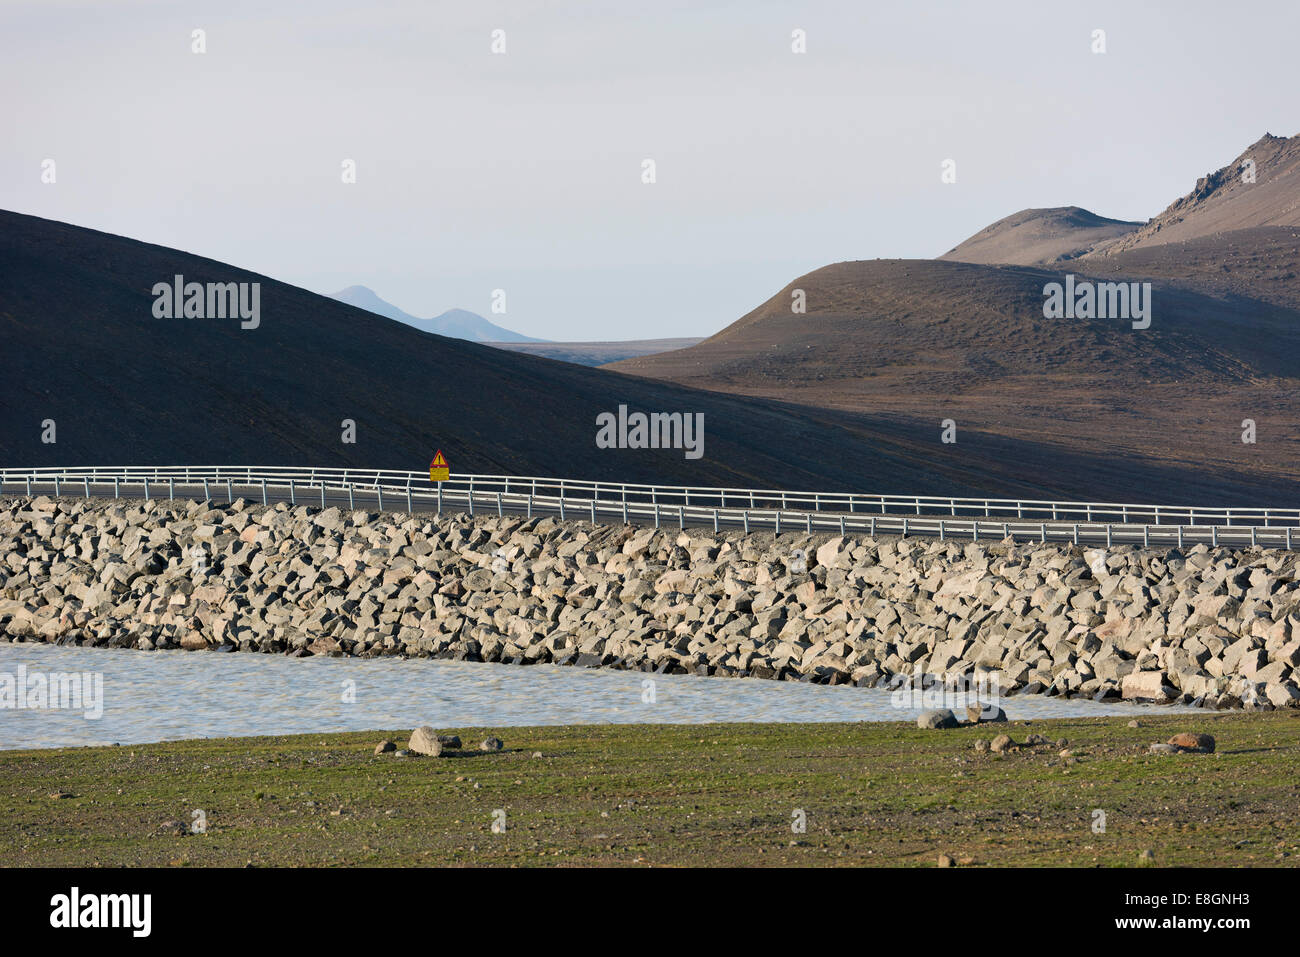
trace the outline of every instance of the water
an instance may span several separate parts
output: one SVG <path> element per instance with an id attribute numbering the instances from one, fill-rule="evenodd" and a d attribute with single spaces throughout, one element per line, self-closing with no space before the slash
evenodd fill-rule
<path id="1" fill-rule="evenodd" d="M 919 709 L 895 707 L 889 690 L 746 679 L 653 675 L 654 702 L 642 701 L 648 675 L 637 672 L 414 659 L 291 658 L 259 654 L 103 649 L 0 643 L 0 676 L 19 673 L 88 672 L 102 676 L 102 716 L 87 720 L 84 711 L 0 709 L 0 749 L 144 743 L 176 739 L 410 728 L 426 723 L 441 729 L 570 724 L 762 722 L 833 722 L 914 720 Z M 1168 707 L 1017 696 L 1000 701 L 1010 719 L 1132 715 Z"/>

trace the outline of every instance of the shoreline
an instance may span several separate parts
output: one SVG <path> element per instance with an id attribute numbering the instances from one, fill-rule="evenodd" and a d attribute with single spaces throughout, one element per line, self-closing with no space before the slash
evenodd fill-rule
<path id="1" fill-rule="evenodd" d="M 1057 719 L 927 731 L 900 723 L 436 728 L 463 741 L 437 757 L 399 757 L 375 749 L 386 738 L 406 748 L 412 729 L 262 738 L 205 739 L 132 746 L 0 752 L 0 866 L 291 866 L 295 865 L 608 866 L 936 866 L 944 857 L 951 866 L 1293 866 L 1300 858 L 1300 822 L 1294 818 L 1295 772 L 1300 765 L 1300 721 L 1292 711 L 1268 714 L 1152 715 L 1132 727 L 1122 719 Z M 1148 746 L 1179 733 L 1209 731 L 1218 741 L 1214 754 L 1152 754 Z M 1016 743 L 1002 754 L 981 750 L 977 743 L 1005 732 Z M 501 738 L 501 751 L 479 751 L 480 739 Z"/>

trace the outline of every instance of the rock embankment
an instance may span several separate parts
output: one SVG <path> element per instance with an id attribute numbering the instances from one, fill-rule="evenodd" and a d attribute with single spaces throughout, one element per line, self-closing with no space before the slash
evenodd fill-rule
<path id="1" fill-rule="evenodd" d="M 15 640 L 141 648 L 217 649 L 311 655 L 395 655 L 586 666 L 879 685 L 898 675 L 995 675 L 1001 690 L 1267 708 L 1300 706 L 1300 594 L 1296 553 L 1263 549 L 1087 550 L 1061 545 L 884 540 L 644 529 L 508 517 L 428 516 L 235 503 L 93 501 L 43 498 L 0 500 L 0 634 Z"/>

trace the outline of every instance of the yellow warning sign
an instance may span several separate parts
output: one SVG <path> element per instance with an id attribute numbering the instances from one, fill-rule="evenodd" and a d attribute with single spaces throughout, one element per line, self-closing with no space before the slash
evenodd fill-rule
<path id="1" fill-rule="evenodd" d="M 441 450 L 439 448 L 430 464 L 429 468 L 430 480 L 433 482 L 449 481 L 449 465 Z"/>

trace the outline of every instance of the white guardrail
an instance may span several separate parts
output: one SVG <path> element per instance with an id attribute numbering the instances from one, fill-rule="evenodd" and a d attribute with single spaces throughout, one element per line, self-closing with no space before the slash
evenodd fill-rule
<path id="1" fill-rule="evenodd" d="M 434 484 L 425 472 L 236 466 L 167 466 L 0 469 L 0 493 L 111 495 L 115 497 L 187 497 L 208 500 L 224 491 L 227 501 L 242 497 L 267 503 L 377 505 L 379 509 L 492 511 L 501 514 L 554 514 L 564 518 L 643 524 L 792 531 L 912 535 L 971 540 L 1002 539 L 1117 544 L 1293 547 L 1300 544 L 1300 509 L 1230 508 L 967 498 L 648 485 L 549 478 L 460 474 Z"/>

